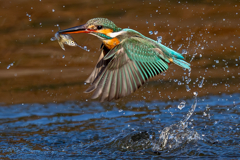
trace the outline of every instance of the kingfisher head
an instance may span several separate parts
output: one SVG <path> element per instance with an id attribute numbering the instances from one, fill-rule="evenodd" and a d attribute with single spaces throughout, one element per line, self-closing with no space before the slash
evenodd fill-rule
<path id="1" fill-rule="evenodd" d="M 121 28 L 117 27 L 113 22 L 105 18 L 94 18 L 92 19 L 88 20 L 86 24 L 62 30 L 59 31 L 60 34 L 64 34 L 79 33 L 88 33 L 93 35 L 96 36 L 104 41 L 105 40 L 109 40 L 114 38 L 112 35 L 112 33 L 121 31 Z"/>

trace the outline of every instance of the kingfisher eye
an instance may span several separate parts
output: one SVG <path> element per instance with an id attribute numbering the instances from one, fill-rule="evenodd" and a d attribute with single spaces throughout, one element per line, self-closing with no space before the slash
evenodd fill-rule
<path id="1" fill-rule="evenodd" d="M 101 25 L 97 26 L 98 31 L 99 30 L 103 28 L 103 26 L 99 26 Z"/>

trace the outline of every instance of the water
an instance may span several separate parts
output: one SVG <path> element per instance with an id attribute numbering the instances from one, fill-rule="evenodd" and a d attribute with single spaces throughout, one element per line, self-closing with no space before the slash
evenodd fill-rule
<path id="1" fill-rule="evenodd" d="M 47 159 L 58 158 L 62 159 L 71 158 L 88 158 L 103 159 L 108 158 L 112 159 L 119 158 L 148 158 L 198 157 L 205 158 L 214 157 L 231 158 L 240 156 L 239 134 L 240 130 L 239 122 L 240 118 L 240 94 L 199 97 L 196 99 L 197 94 L 195 94 L 195 98 L 186 100 L 186 107 L 181 110 L 177 109 L 178 101 L 164 102 L 159 101 L 145 102 L 129 102 L 124 105 L 114 103 L 82 102 L 68 102 L 56 104 L 52 103 L 46 104 L 24 104 L 5 106 L 0 107 L 0 122 L 1 136 L 0 140 L 1 148 L 1 158 L 6 157 L 12 159 L 20 157 L 24 159 L 32 158 L 43 159 Z M 209 116 L 203 116 L 203 112 L 205 112 Z"/>
<path id="2" fill-rule="evenodd" d="M 157 42 L 160 43 L 162 42 L 162 36 L 158 36 L 157 38 Z"/>
<path id="3" fill-rule="evenodd" d="M 181 111 L 185 106 L 186 102 L 184 101 L 180 102 L 180 104 L 178 106 L 178 107 Z"/>

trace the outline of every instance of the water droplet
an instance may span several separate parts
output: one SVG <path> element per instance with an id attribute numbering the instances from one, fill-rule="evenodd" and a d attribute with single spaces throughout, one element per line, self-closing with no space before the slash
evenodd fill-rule
<path id="1" fill-rule="evenodd" d="M 13 65 L 15 62 L 12 63 L 7 66 L 7 70 L 8 69 L 12 66 L 13 66 Z"/>
<path id="2" fill-rule="evenodd" d="M 148 21 L 146 21 L 146 24 L 148 24 Z"/>
<path id="3" fill-rule="evenodd" d="M 199 82 L 198 87 L 201 88 L 202 88 L 203 84 L 205 78 L 203 76 L 203 79 Z"/>
<path id="4" fill-rule="evenodd" d="M 190 84 L 188 83 L 191 82 L 191 78 L 189 78 L 186 80 L 186 84 Z"/>
<path id="5" fill-rule="evenodd" d="M 191 90 L 188 85 L 184 86 L 186 87 L 186 91 L 189 92 Z"/>
<path id="6" fill-rule="evenodd" d="M 205 112 L 203 112 L 203 116 L 207 116 L 207 113 Z"/>
<path id="7" fill-rule="evenodd" d="M 197 96 L 198 94 L 198 92 L 193 92 L 194 96 Z"/>
<path id="8" fill-rule="evenodd" d="M 32 21 L 31 17 L 30 19 L 29 17 L 29 21 Z"/>
<path id="9" fill-rule="evenodd" d="M 63 55 L 62 57 L 64 60 L 65 56 L 65 55 Z"/>
<path id="10" fill-rule="evenodd" d="M 182 49 L 182 53 L 183 55 L 188 53 L 186 49 Z"/>
<path id="11" fill-rule="evenodd" d="M 198 53 L 194 53 L 190 61 L 191 63 L 193 59 L 194 59 L 197 54 Z"/>
<path id="12" fill-rule="evenodd" d="M 185 106 L 186 102 L 184 101 L 183 101 L 178 105 L 178 109 L 182 110 Z"/>
<path id="13" fill-rule="evenodd" d="M 191 75 L 191 68 L 189 68 L 188 71 L 188 77 L 192 76 Z"/>
<path id="14" fill-rule="evenodd" d="M 120 109 L 119 112 L 122 112 L 124 110 Z"/>
<path id="15" fill-rule="evenodd" d="M 152 35 L 154 33 L 151 31 L 149 31 L 149 34 Z"/>
<path id="16" fill-rule="evenodd" d="M 158 31 L 154 31 L 154 35 L 157 35 L 158 33 Z"/>
<path id="17" fill-rule="evenodd" d="M 182 44 L 180 44 L 178 49 L 176 50 L 179 50 L 182 46 Z"/>
<path id="18" fill-rule="evenodd" d="M 162 42 L 162 36 L 158 36 L 157 38 L 157 42 L 160 43 Z"/>
<path id="19" fill-rule="evenodd" d="M 89 49 L 88 51 L 87 46 L 84 46 L 83 48 L 84 50 L 89 52 Z"/>
<path id="20" fill-rule="evenodd" d="M 52 9 L 52 12 L 55 12 L 55 9 Z"/>

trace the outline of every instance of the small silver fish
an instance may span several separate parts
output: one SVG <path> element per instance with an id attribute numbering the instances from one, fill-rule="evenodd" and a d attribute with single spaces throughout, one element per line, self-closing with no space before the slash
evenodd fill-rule
<path id="1" fill-rule="evenodd" d="M 72 37 L 73 36 L 71 36 L 68 34 L 59 34 L 59 32 L 56 32 L 54 36 L 56 37 L 53 37 L 49 40 L 53 41 L 57 40 L 60 46 L 63 50 L 65 50 L 64 45 L 65 44 L 71 46 L 77 46 L 82 49 L 84 49 L 84 50 L 89 52 L 91 50 L 88 50 L 86 46 L 84 47 L 81 46 L 76 43 Z M 57 25 L 60 31 L 60 28 L 58 24 Z"/>
<path id="2" fill-rule="evenodd" d="M 60 46 L 63 50 L 65 50 L 64 45 L 65 44 L 71 46 L 78 46 L 78 45 L 70 35 L 66 34 L 59 34 L 59 32 L 56 32 L 55 35 L 55 37 L 53 37 L 49 40 L 53 41 L 58 40 L 58 42 Z"/>

